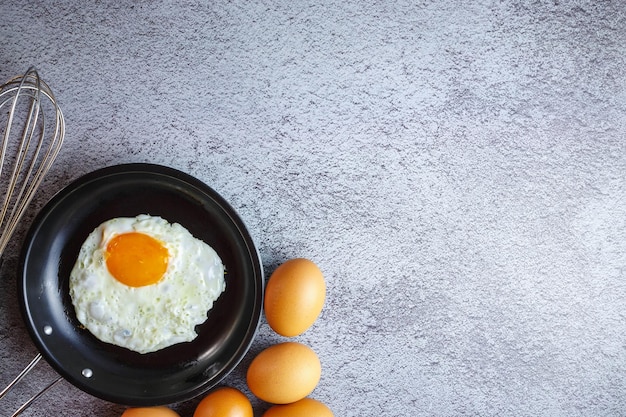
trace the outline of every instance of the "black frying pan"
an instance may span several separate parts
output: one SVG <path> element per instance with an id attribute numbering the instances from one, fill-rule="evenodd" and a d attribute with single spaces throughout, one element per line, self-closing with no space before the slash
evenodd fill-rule
<path id="1" fill-rule="evenodd" d="M 152 164 L 127 164 L 101 169 L 78 179 L 52 198 L 35 219 L 29 231 L 20 256 L 20 269 L 18 277 L 20 307 L 29 333 L 42 355 L 58 373 L 81 390 L 108 401 L 129 405 L 160 405 L 187 400 L 207 391 L 235 368 L 250 347 L 259 324 L 263 295 L 263 272 L 258 253 L 246 228 L 231 206 L 213 190 L 195 178 L 174 169 Z M 143 213 L 162 217 L 170 222 L 179 223 L 216 250 L 226 267 L 226 289 L 215 303 L 206 322 L 195 328 L 199 336 L 191 342 L 183 343 L 148 354 L 141 354 L 99 341 L 77 321 L 69 294 L 68 279 L 80 247 L 90 232 L 102 222 L 115 217 L 133 217 Z"/>

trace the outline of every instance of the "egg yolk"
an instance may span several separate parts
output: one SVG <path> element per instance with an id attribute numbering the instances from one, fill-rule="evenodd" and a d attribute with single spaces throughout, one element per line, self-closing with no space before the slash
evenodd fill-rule
<path id="1" fill-rule="evenodd" d="M 158 282 L 163 276 L 167 268 L 169 254 L 167 249 L 159 240 L 142 233 L 133 232 L 120 234 L 112 238 L 107 245 L 105 258 L 108 270 L 116 280 L 128 286 L 139 287 L 150 285 Z"/>

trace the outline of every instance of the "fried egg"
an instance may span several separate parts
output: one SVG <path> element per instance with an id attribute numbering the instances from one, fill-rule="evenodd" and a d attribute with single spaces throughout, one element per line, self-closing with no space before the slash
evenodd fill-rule
<path id="1" fill-rule="evenodd" d="M 69 280 L 70 294 L 78 321 L 101 341 L 123 347 L 141 353 L 153 352 L 175 344 L 191 341 L 197 337 L 195 327 L 205 321 L 215 301 L 225 289 L 224 266 L 216 251 L 204 242 L 196 238 L 179 223 L 171 223 L 160 217 L 143 214 L 136 217 L 114 218 L 103 223 L 90 233 L 81 247 Z"/>

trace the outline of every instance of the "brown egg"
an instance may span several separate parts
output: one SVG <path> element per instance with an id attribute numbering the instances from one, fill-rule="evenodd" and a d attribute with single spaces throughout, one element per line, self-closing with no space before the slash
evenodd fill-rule
<path id="1" fill-rule="evenodd" d="M 324 404 L 312 398 L 304 398 L 291 404 L 279 405 L 275 405 L 268 409 L 263 415 L 263 417 L 334 417 L 332 411 Z"/>
<path id="2" fill-rule="evenodd" d="M 159 406 L 155 407 L 145 407 L 129 408 L 124 411 L 121 417 L 181 417 L 178 413 L 164 406 Z"/>
<path id="3" fill-rule="evenodd" d="M 247 373 L 247 383 L 251 392 L 260 399 L 273 404 L 285 404 L 295 402 L 309 395 L 317 385 L 321 376 L 321 363 L 315 352 L 306 345 L 295 342 L 284 342 L 269 347 L 257 355 L 250 364 Z"/>
<path id="4" fill-rule="evenodd" d="M 272 273 L 265 289 L 264 305 L 265 315 L 268 323 L 275 332 L 283 336 L 290 337 L 296 336 L 304 332 L 315 322 L 323 307 L 326 294 L 326 284 L 322 273 L 315 263 L 307 259 L 301 258 L 295 258 L 285 262 Z"/>
<path id="5" fill-rule="evenodd" d="M 253 410 L 250 402 L 244 393 L 235 388 L 229 387 L 222 387 L 213 391 L 203 398 L 196 407 L 193 417 L 253 417 Z"/>

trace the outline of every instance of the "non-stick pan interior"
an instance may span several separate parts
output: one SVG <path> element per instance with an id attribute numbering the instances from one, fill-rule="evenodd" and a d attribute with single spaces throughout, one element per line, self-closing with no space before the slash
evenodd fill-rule
<path id="1" fill-rule="evenodd" d="M 190 399 L 212 388 L 239 363 L 252 342 L 260 319 L 263 294 L 263 272 L 258 253 L 246 228 L 231 206 L 211 188 L 191 176 L 170 168 L 149 164 L 127 164 L 102 169 L 82 177 L 57 194 L 37 216 L 29 232 L 21 254 L 19 296 L 23 317 L 33 340 L 46 360 L 66 379 L 85 392 L 109 401 L 130 405 L 150 405 L 165 404 Z M 141 354 L 99 341 L 77 321 L 69 294 L 68 279 L 81 245 L 91 231 L 101 223 L 114 217 L 133 217 L 140 214 L 148 214 L 179 223 L 216 250 L 226 267 L 226 289 L 213 306 L 206 322 L 196 328 L 198 336 L 194 341 L 180 344 L 149 354 Z"/>

